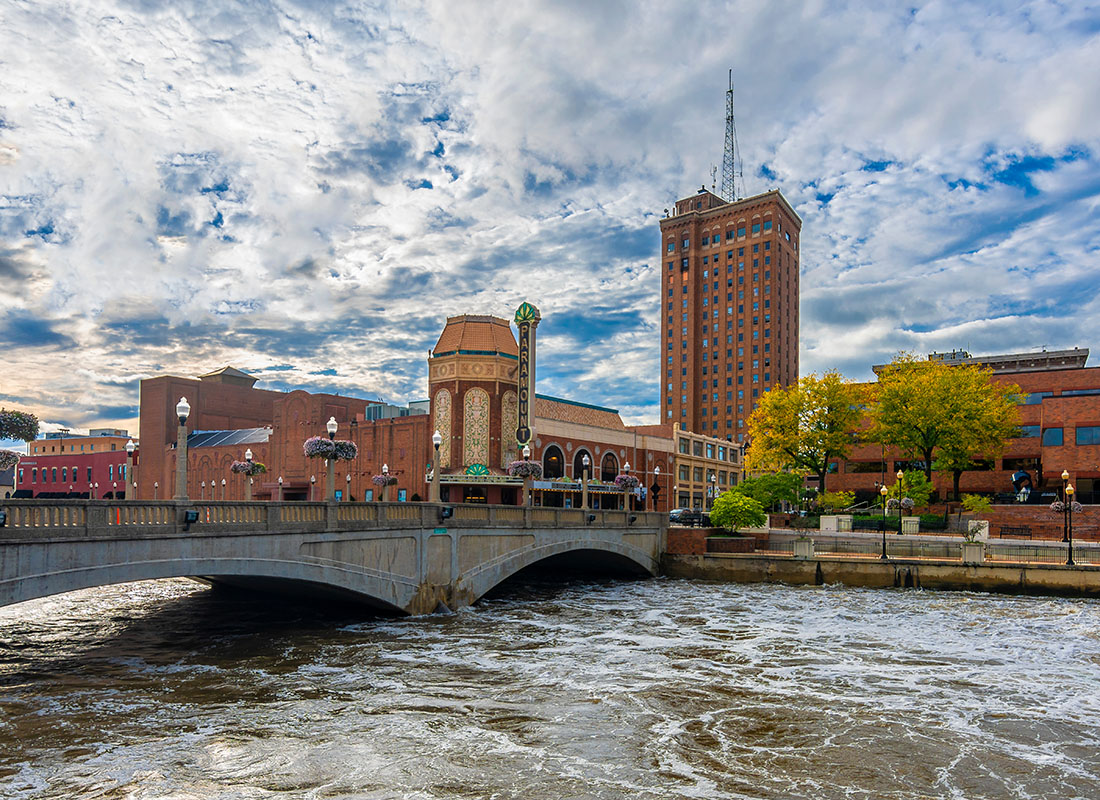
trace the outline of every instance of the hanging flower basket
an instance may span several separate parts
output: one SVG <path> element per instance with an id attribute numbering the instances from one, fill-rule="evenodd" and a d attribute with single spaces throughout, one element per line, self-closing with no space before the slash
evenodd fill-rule
<path id="1" fill-rule="evenodd" d="M 508 475 L 515 477 L 538 479 L 542 477 L 543 471 L 541 462 L 526 460 L 518 460 L 509 463 L 508 468 Z"/>
<path id="2" fill-rule="evenodd" d="M 1065 503 L 1061 501 L 1056 501 L 1050 504 L 1051 511 L 1060 514 L 1065 512 L 1067 507 Z M 1069 506 L 1069 509 L 1074 513 L 1082 513 L 1084 509 L 1082 504 L 1076 501 L 1072 501 Z"/>
<path id="3" fill-rule="evenodd" d="M 332 440 L 322 436 L 315 436 L 305 440 L 303 447 L 304 455 L 308 458 L 314 458 L 334 460 L 353 460 L 357 455 L 357 446 L 354 442 L 347 440 Z"/>
<path id="4" fill-rule="evenodd" d="M 34 440 L 38 434 L 39 428 L 39 420 L 35 415 L 24 412 L 0 409 L 0 439 L 17 439 L 25 441 Z"/>
<path id="5" fill-rule="evenodd" d="M 915 506 L 915 502 L 910 498 L 906 497 L 901 499 L 900 506 L 903 511 L 911 511 Z M 887 511 L 897 511 L 899 506 L 899 502 L 897 498 L 891 498 L 887 500 L 886 507 Z"/>
<path id="6" fill-rule="evenodd" d="M 397 481 L 396 477 L 392 475 L 379 474 L 372 477 L 372 483 L 380 487 L 395 485 Z"/>
<path id="7" fill-rule="evenodd" d="M 637 488 L 641 484 L 638 478 L 632 475 L 624 474 L 620 474 L 615 477 L 614 482 L 617 487 L 622 491 L 631 491 Z"/>
<path id="8" fill-rule="evenodd" d="M 242 474 L 251 476 L 266 473 L 267 469 L 263 463 L 252 461 L 233 461 L 230 467 L 230 471 L 234 473 Z"/>
<path id="9" fill-rule="evenodd" d="M 12 451 L 0 450 L 0 470 L 5 470 L 16 466 L 21 456 L 20 454 Z"/>

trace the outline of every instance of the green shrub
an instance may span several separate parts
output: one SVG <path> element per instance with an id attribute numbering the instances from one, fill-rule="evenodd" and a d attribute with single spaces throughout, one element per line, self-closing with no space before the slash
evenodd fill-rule
<path id="1" fill-rule="evenodd" d="M 822 507 L 831 511 L 842 510 L 855 504 L 855 496 L 854 492 L 839 491 L 837 492 L 828 492 L 822 495 L 821 500 Z"/>
<path id="2" fill-rule="evenodd" d="M 710 516 L 712 525 L 732 530 L 735 534 L 740 527 L 759 527 L 767 524 L 767 517 L 762 505 L 751 497 L 736 491 L 730 490 L 721 494 L 715 501 Z"/>
<path id="3" fill-rule="evenodd" d="M 988 497 L 980 495 L 967 494 L 962 497 L 962 506 L 964 510 L 970 513 L 981 514 L 988 514 L 991 510 L 991 502 Z"/>

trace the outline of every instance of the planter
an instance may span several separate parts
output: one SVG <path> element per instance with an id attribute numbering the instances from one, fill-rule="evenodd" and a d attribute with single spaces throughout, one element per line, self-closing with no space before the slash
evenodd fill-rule
<path id="1" fill-rule="evenodd" d="M 901 530 L 902 534 L 915 534 L 919 532 L 920 524 L 920 516 L 903 516 L 901 522 L 902 523 Z"/>
<path id="2" fill-rule="evenodd" d="M 793 542 L 793 557 L 799 559 L 812 559 L 814 556 L 814 540 L 808 539 L 795 539 Z"/>
<path id="3" fill-rule="evenodd" d="M 822 515 L 820 518 L 819 529 L 823 532 L 839 532 L 839 519 L 837 515 Z"/>
<path id="4" fill-rule="evenodd" d="M 962 548 L 962 562 L 965 564 L 980 564 L 984 562 L 984 558 L 985 546 L 984 542 L 963 542 L 961 546 Z"/>
<path id="5" fill-rule="evenodd" d="M 979 542 L 983 542 L 988 541 L 989 535 L 989 522 L 986 520 L 968 520 L 968 530 L 975 540 Z"/>

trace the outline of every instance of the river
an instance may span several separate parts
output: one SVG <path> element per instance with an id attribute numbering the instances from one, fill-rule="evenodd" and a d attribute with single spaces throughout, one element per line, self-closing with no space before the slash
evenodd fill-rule
<path id="1" fill-rule="evenodd" d="M 508 585 L 468 610 L 417 618 L 362 617 L 357 609 L 328 610 L 170 580 L 101 588 L 0 609 L 0 797 L 159 799 L 347 798 L 913 798 L 1100 798 L 1100 603 L 1095 601 L 893 590 L 717 584 L 675 579 L 539 581 Z"/>

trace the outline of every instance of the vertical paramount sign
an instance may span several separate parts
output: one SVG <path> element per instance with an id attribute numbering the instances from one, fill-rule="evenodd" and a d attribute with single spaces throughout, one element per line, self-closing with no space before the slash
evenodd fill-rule
<path id="1" fill-rule="evenodd" d="M 533 433 L 535 369 L 535 330 L 541 319 L 540 311 L 529 303 L 525 302 L 516 310 L 515 319 L 518 329 L 519 362 L 517 375 L 518 423 L 516 434 L 517 443 L 520 449 L 531 442 Z"/>

